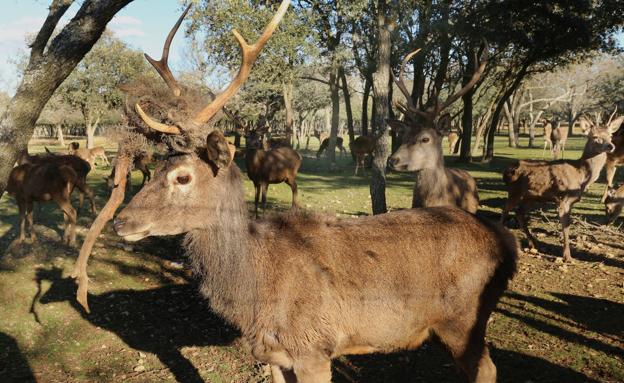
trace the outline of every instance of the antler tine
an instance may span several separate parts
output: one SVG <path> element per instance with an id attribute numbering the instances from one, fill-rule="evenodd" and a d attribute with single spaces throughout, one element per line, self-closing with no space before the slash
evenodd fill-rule
<path id="1" fill-rule="evenodd" d="M 443 103 L 436 107 L 436 114 L 438 114 L 447 107 L 449 106 L 469 91 L 480 79 L 484 72 L 489 59 L 488 54 L 489 46 L 487 40 L 483 39 L 484 47 L 483 51 L 483 55 L 480 61 L 479 65 L 473 74 L 469 82 L 456 93 L 448 97 Z"/>
<path id="2" fill-rule="evenodd" d="M 418 48 L 406 55 L 402 61 L 398 77 L 394 79 L 397 86 L 405 97 L 406 99 L 406 105 L 408 110 L 420 115 L 423 117 L 428 117 L 428 113 L 424 112 L 415 106 L 411 98 L 411 95 L 407 87 L 403 76 L 405 68 L 407 64 L 415 55 L 421 51 L 421 48 Z M 399 110 L 404 114 L 408 111 L 404 109 L 403 110 Z"/>
<path id="3" fill-rule="evenodd" d="M 179 18 L 176 23 L 170 31 L 164 43 L 161 59 L 157 61 L 152 58 L 147 54 L 143 54 L 147 60 L 157 71 L 177 98 L 181 93 L 181 88 L 175 79 L 168 66 L 168 58 L 170 46 L 173 39 L 183 20 L 193 4 L 189 4 L 188 6 Z"/>
<path id="4" fill-rule="evenodd" d="M 200 124 L 208 122 L 225 104 L 230 98 L 234 96 L 247 79 L 251 71 L 251 69 L 257 57 L 262 49 L 277 27 L 287 10 L 290 4 L 290 0 L 283 0 L 275 15 L 262 34 L 253 45 L 249 45 L 236 29 L 231 31 L 239 44 L 242 55 L 242 59 L 241 66 L 237 74 L 227 88 L 193 118 L 193 122 Z"/>
<path id="5" fill-rule="evenodd" d="M 606 125 L 607 126 L 611 125 L 610 124 L 617 112 L 618 106 L 616 105 L 614 110 L 610 116 L 608 121 Z"/>
<path id="6" fill-rule="evenodd" d="M 155 130 L 160 132 L 179 135 L 181 133 L 180 129 L 175 126 L 168 125 L 154 120 L 145 113 L 140 106 L 138 102 L 135 105 L 135 109 L 137 113 L 146 124 L 151 128 Z"/>

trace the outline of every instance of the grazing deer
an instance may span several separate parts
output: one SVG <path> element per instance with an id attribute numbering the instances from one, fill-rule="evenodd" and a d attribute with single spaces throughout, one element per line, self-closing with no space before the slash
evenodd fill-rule
<path id="1" fill-rule="evenodd" d="M 582 156 L 579 160 L 565 160 L 549 161 L 521 160 L 508 167 L 503 174 L 503 179 L 508 189 L 508 199 L 503 209 L 501 223 L 505 221 L 509 212 L 517 207 L 516 216 L 519 224 L 526 234 L 530 247 L 535 248 L 535 241 L 528 229 L 528 223 L 526 217 L 527 210 L 536 202 L 553 202 L 558 205 L 557 209 L 563 232 L 563 261 L 572 261 L 569 240 L 569 227 L 571 223 L 571 210 L 573 205 L 581 199 L 582 193 L 599 177 L 600 172 L 606 161 L 607 154 L 615 149 L 611 141 L 611 134 L 624 120 L 624 116 L 613 121 L 605 128 L 601 129 L 596 125 L 591 126 Z M 587 121 L 583 120 L 587 124 L 591 124 Z"/>
<path id="2" fill-rule="evenodd" d="M 248 177 L 254 182 L 255 192 L 255 214 L 258 218 L 258 208 L 260 193 L 262 191 L 262 209 L 266 210 L 266 196 L 269 184 L 287 183 L 291 187 L 292 195 L 292 207 L 297 208 L 297 188 L 296 177 L 301 164 L 302 159 L 301 155 L 291 148 L 283 146 L 268 150 L 264 148 L 262 132 L 255 130 L 249 130 L 246 136 L 246 145 L 245 160 Z"/>
<path id="3" fill-rule="evenodd" d="M 618 129 L 614 133 L 612 137 L 612 142 L 616 148 L 612 153 L 607 153 L 607 160 L 605 165 L 606 173 L 606 178 L 607 184 L 600 202 L 606 202 L 608 191 L 613 186 L 613 182 L 616 170 L 616 166 L 624 162 L 624 123 L 622 123 Z M 610 119 L 612 119 L 614 114 L 613 113 Z"/>
<path id="4" fill-rule="evenodd" d="M 151 173 L 148 166 L 152 161 L 152 154 L 143 151 L 134 156 L 131 170 L 137 170 L 141 171 L 143 178 L 140 187 L 141 189 L 145 183 L 150 181 L 151 177 Z M 109 176 L 105 178 L 108 187 L 111 188 L 114 186 L 115 172 L 115 167 L 114 165 Z M 128 172 L 126 186 L 127 190 L 131 188 L 131 172 Z"/>
<path id="5" fill-rule="evenodd" d="M 65 227 L 63 241 L 71 246 L 75 245 L 76 234 L 75 229 L 77 214 L 71 203 L 71 194 L 75 187 L 79 188 L 81 192 L 89 194 L 89 190 L 83 188 L 82 178 L 81 174 L 86 174 L 90 169 L 90 165 L 85 161 L 78 159 L 83 163 L 79 173 L 75 169 L 75 165 L 60 161 L 45 161 L 26 163 L 13 168 L 9 176 L 7 187 L 8 193 L 16 199 L 19 208 L 20 222 L 20 232 L 18 241 L 21 243 L 25 238 L 27 228 L 30 232 L 31 241 L 36 239 L 33 227 L 33 202 L 47 202 L 52 201 L 56 202 L 64 214 Z M 92 200 L 92 209 L 95 209 Z"/>
<path id="6" fill-rule="evenodd" d="M 559 158 L 559 153 L 561 153 L 561 157 L 564 157 L 566 143 L 568 136 L 568 128 L 561 125 L 561 122 L 557 117 L 550 120 L 544 119 L 544 146 L 542 158 L 544 158 L 547 146 L 549 146 L 552 155 L 555 160 Z"/>
<path id="7" fill-rule="evenodd" d="M 486 327 L 490 316 L 516 269 L 517 247 L 514 237 L 505 229 L 457 209 L 440 208 L 407 210 L 357 219 L 340 219 L 296 212 L 261 221 L 249 221 L 240 171 L 232 160 L 235 149 L 218 130 L 207 135 L 205 146 L 169 158 L 153 178 L 115 218 L 114 227 L 119 236 L 132 242 L 151 236 L 186 233 L 185 247 L 201 280 L 201 291 L 209 300 L 214 311 L 239 328 L 256 359 L 270 364 L 274 382 L 331 382 L 331 359 L 341 355 L 391 351 L 417 347 L 433 334 L 445 345 L 468 380 L 475 382 L 496 382 L 496 371 L 485 342 Z M 143 112 L 139 103 L 134 107 L 147 126 L 162 133 L 187 137 L 186 131 L 210 120 L 244 83 L 260 50 L 287 9 L 290 1 L 284 0 L 272 21 L 255 44 L 249 45 L 237 34 L 243 58 L 240 70 L 226 90 L 201 111 L 188 120 L 169 125 L 156 121 Z M 80 281 L 86 281 L 85 269 L 79 269 Z"/>
<path id="8" fill-rule="evenodd" d="M 327 150 L 329 143 L 329 137 L 325 138 L 324 138 L 316 154 L 316 159 L 320 159 L 321 155 Z M 335 147 L 338 148 L 343 158 L 346 154 L 346 150 L 343 145 L 344 141 L 342 137 L 336 137 L 336 142 Z"/>
<path id="9" fill-rule="evenodd" d="M 356 177 L 360 166 L 364 167 L 364 172 L 366 176 L 365 159 L 367 155 L 372 155 L 377 141 L 375 137 L 371 136 L 358 136 L 354 141 L 349 143 L 350 149 L 355 158 L 356 166 L 354 174 Z"/>
<path id="10" fill-rule="evenodd" d="M 610 224 L 614 222 L 620 214 L 624 205 L 624 184 L 616 189 L 608 189 L 607 196 L 604 201 L 605 207 L 605 213 L 607 220 L 607 224 Z"/>
<path id="11" fill-rule="evenodd" d="M 93 192 L 86 182 L 86 178 L 91 169 L 91 165 L 87 162 L 88 167 L 84 167 L 86 161 L 76 156 L 58 154 L 51 152 L 46 148 L 46 155 L 29 155 L 27 151 L 22 152 L 18 160 L 18 165 L 22 165 L 26 164 L 37 165 L 49 163 L 53 163 L 59 166 L 68 166 L 72 168 L 78 177 L 76 181 L 76 189 L 78 190 L 79 204 L 79 209 L 82 209 L 85 193 L 89 200 L 92 213 L 97 215 Z"/>
<path id="12" fill-rule="evenodd" d="M 413 191 L 412 207 L 455 206 L 472 213 L 477 211 L 479 203 L 476 181 L 469 173 L 461 169 L 445 168 L 442 144 L 443 136 L 449 133 L 451 125 L 451 117 L 448 113 L 440 116 L 441 112 L 471 89 L 480 79 L 485 69 L 487 62 L 487 44 L 484 50 L 484 55 L 468 83 L 456 93 L 451 95 L 442 103 L 435 101 L 431 107 L 424 109 L 418 108 L 413 102 L 403 77 L 404 67 L 419 50 L 413 51 L 404 58 L 398 77 L 395 81 L 407 100 L 407 105 L 399 108 L 406 118 L 402 120 L 389 120 L 388 124 L 402 135 L 402 144 L 389 159 L 389 166 L 395 170 L 416 172 L 416 181 Z"/>
<path id="13" fill-rule="evenodd" d="M 78 142 L 71 142 L 68 147 L 68 154 L 77 156 L 90 163 L 93 168 L 95 165 L 95 160 L 99 158 L 103 160 L 107 167 L 111 165 L 105 153 L 105 149 L 102 147 L 95 147 L 91 149 L 84 148 L 80 148 Z"/>

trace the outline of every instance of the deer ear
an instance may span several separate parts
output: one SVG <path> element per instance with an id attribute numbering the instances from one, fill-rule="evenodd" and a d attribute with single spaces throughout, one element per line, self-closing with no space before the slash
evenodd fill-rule
<path id="1" fill-rule="evenodd" d="M 218 169 L 226 168 L 233 160 L 236 148 L 228 142 L 221 131 L 215 130 L 207 136 L 206 152 L 208 160 Z"/>
<path id="2" fill-rule="evenodd" d="M 402 134 L 405 130 L 409 129 L 409 126 L 403 121 L 402 121 L 395 119 L 387 119 L 386 121 L 387 123 L 390 127 L 392 132 L 399 133 L 397 134 Z"/>
<path id="3" fill-rule="evenodd" d="M 611 133 L 615 133 L 620 127 L 624 121 L 624 116 L 621 116 L 611 121 L 609 125 L 607 126 L 607 130 Z"/>

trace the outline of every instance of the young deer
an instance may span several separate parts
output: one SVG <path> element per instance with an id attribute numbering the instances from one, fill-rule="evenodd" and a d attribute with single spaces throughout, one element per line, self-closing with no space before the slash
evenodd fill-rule
<path id="1" fill-rule="evenodd" d="M 169 158 L 149 182 L 117 216 L 114 222 L 115 231 L 126 240 L 135 241 L 150 236 L 186 233 L 185 247 L 201 280 L 200 291 L 208 298 L 213 310 L 238 328 L 256 360 L 270 364 L 274 382 L 331 382 L 331 359 L 347 354 L 358 354 L 415 348 L 432 335 L 444 343 L 468 380 L 475 382 L 496 382 L 496 369 L 490 358 L 485 340 L 486 327 L 490 316 L 516 269 L 517 245 L 509 231 L 457 209 L 442 208 L 409 210 L 356 219 L 343 220 L 296 211 L 267 220 L 249 221 L 240 171 L 232 160 L 235 149 L 218 130 L 207 135 L 205 146 Z M 181 121 L 174 126 L 158 122 L 135 108 L 147 125 L 163 133 L 189 137 L 184 130 L 209 121 L 244 82 L 257 55 L 290 4 L 285 0 L 257 44 L 249 45 L 237 34 L 243 53 L 242 66 L 232 83 L 214 101 L 188 121 Z M 83 287 L 87 282 L 86 271 L 83 266 L 77 272 Z M 87 256 L 81 254 L 80 265 L 86 265 Z"/>
<path id="2" fill-rule="evenodd" d="M 266 196 L 269 184 L 278 184 L 284 182 L 291 187 L 292 195 L 292 207 L 297 208 L 297 188 L 296 177 L 301 164 L 302 159 L 301 155 L 291 148 L 282 146 L 272 149 L 264 149 L 262 133 L 257 130 L 249 130 L 246 136 L 246 146 L 245 159 L 247 174 L 254 184 L 255 190 L 255 214 L 258 218 L 258 209 L 260 190 L 262 193 L 262 209 L 266 210 Z"/>
<path id="3" fill-rule="evenodd" d="M 47 202 L 52 201 L 56 202 L 64 214 L 65 227 L 63 241 L 71 246 L 75 245 L 76 234 L 75 229 L 77 214 L 71 203 L 71 193 L 76 186 L 81 192 L 89 194 L 90 190 L 82 188 L 87 184 L 82 183 L 82 174 L 86 174 L 91 166 L 85 161 L 78 159 L 82 164 L 82 168 L 78 173 L 73 165 L 60 161 L 43 161 L 23 164 L 16 167 L 10 173 L 6 191 L 15 198 L 19 207 L 20 223 L 19 243 L 24 240 L 28 228 L 32 240 L 36 240 L 33 228 L 33 202 Z M 92 200 L 92 208 L 95 214 L 95 207 Z"/>
<path id="4" fill-rule="evenodd" d="M 624 120 L 624 116 L 613 121 L 604 129 L 600 129 L 595 125 L 591 126 L 582 156 L 579 160 L 538 161 L 534 160 L 521 160 L 510 166 L 504 172 L 503 179 L 508 189 L 508 199 L 503 209 L 501 223 L 505 221 L 509 212 L 517 207 L 516 214 L 518 222 L 526 234 L 530 247 L 535 248 L 535 241 L 528 228 L 526 214 L 531 205 L 537 202 L 553 202 L 558 205 L 557 209 L 563 232 L 563 261 L 572 261 L 569 240 L 569 227 L 571 223 L 571 210 L 573 205 L 581 199 L 582 193 L 599 177 L 600 172 L 606 161 L 607 154 L 615 149 L 611 141 L 611 132 Z"/>
<path id="5" fill-rule="evenodd" d="M 68 147 L 68 154 L 76 156 L 90 163 L 93 168 L 95 165 L 95 160 L 99 158 L 103 160 L 107 167 L 111 165 L 105 153 L 105 149 L 102 147 L 95 147 L 91 149 L 84 148 L 80 148 L 79 143 L 77 142 L 71 142 Z"/>
<path id="6" fill-rule="evenodd" d="M 389 166 L 395 170 L 416 172 L 416 181 L 413 191 L 412 207 L 455 206 L 472 213 L 477 212 L 479 201 L 476 180 L 467 172 L 460 169 L 445 168 L 442 144 L 443 136 L 450 132 L 451 118 L 449 114 L 439 115 L 442 111 L 466 93 L 478 82 L 484 71 L 487 63 L 487 45 L 484 49 L 484 55 L 468 83 L 456 93 L 451 95 L 442 103 L 435 101 L 431 107 L 424 109 L 419 108 L 413 103 L 403 77 L 404 68 L 407 63 L 419 50 L 410 53 L 404 58 L 396 84 L 407 99 L 407 107 L 400 106 L 399 110 L 405 115 L 405 120 L 388 120 L 389 125 L 402 135 L 402 144 L 389 159 Z"/>
<path id="7" fill-rule="evenodd" d="M 366 172 L 365 159 L 367 155 L 372 155 L 377 141 L 374 136 L 358 136 L 354 141 L 349 143 L 350 150 L 351 150 L 355 158 L 356 166 L 354 175 L 357 176 L 358 170 L 361 165 L 364 169 L 365 176 Z"/>
<path id="8" fill-rule="evenodd" d="M 320 159 L 321 155 L 326 151 L 329 144 L 329 138 L 327 137 L 328 138 L 324 138 L 316 154 L 316 159 Z M 346 154 L 346 150 L 343 145 L 344 141 L 342 137 L 336 137 L 336 143 L 335 147 L 339 149 L 340 153 L 343 158 Z"/>
<path id="9" fill-rule="evenodd" d="M 559 159 L 559 152 L 563 158 L 568 135 L 568 128 L 561 125 L 561 120 L 554 118 L 550 120 L 544 119 L 544 146 L 542 158 L 544 158 L 547 146 L 549 146 L 554 160 Z"/>

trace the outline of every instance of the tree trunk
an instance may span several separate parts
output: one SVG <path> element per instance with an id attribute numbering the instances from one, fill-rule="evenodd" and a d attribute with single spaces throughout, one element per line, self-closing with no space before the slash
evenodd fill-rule
<path id="1" fill-rule="evenodd" d="M 348 130 L 349 142 L 353 142 L 355 140 L 355 136 L 353 122 L 353 117 L 351 105 L 351 99 L 348 87 L 347 78 L 343 68 L 341 66 L 340 73 L 341 81 L 346 112 L 347 118 L 347 126 Z M 353 159 L 355 160 L 355 157 L 352 152 Z"/>
<path id="2" fill-rule="evenodd" d="M 328 159 L 332 170 L 335 168 L 335 149 L 339 126 L 340 100 L 340 75 L 339 77 L 340 65 L 336 62 L 334 62 L 331 67 L 329 79 L 330 86 L 331 102 L 332 107 L 331 112 L 331 124 L 329 141 L 326 153 Z"/>
<path id="3" fill-rule="evenodd" d="M 65 2 L 66 6 L 58 7 L 59 2 L 54 2 L 46 19 L 32 46 L 30 59 L 19 86 L 0 122 L 0 198 L 5 191 L 9 175 L 21 151 L 27 148 L 27 144 L 33 133 L 35 124 L 42 110 L 56 89 L 67 77 L 100 37 L 107 24 L 115 14 L 133 0 L 85 0 L 76 15 L 48 45 L 48 41 L 58 22 L 71 3 Z"/>
<path id="4" fill-rule="evenodd" d="M 384 0 L 379 0 L 378 5 L 378 10 L 377 21 L 379 41 L 378 48 L 378 59 L 377 70 L 373 75 L 373 92 L 375 111 L 375 118 L 373 121 L 373 131 L 378 139 L 373 153 L 372 174 L 370 189 L 373 214 L 379 214 L 387 212 L 387 208 L 385 192 L 386 186 L 386 166 L 389 155 L 389 136 L 387 133 L 387 119 L 389 115 L 390 71 L 391 45 L 391 34 L 393 27 L 392 21 L 386 17 L 386 5 Z"/>
<path id="5" fill-rule="evenodd" d="M 285 129 L 288 141 L 288 142 L 292 144 L 292 136 L 294 123 L 293 100 L 293 86 L 292 82 L 283 84 L 283 95 L 285 110 Z"/>
<path id="6" fill-rule="evenodd" d="M 92 149 L 95 145 L 94 140 L 95 132 L 98 126 L 100 119 L 99 115 L 94 122 L 91 114 L 89 113 L 88 117 L 85 120 L 85 124 L 87 140 L 87 144 L 86 144 L 88 149 Z"/>
<path id="7" fill-rule="evenodd" d="M 56 124 L 56 129 L 57 137 L 59 144 L 59 145 L 65 147 L 64 134 L 63 136 L 62 124 Z"/>
<path id="8" fill-rule="evenodd" d="M 364 87 L 364 92 L 362 100 L 361 123 L 361 135 L 368 135 L 368 105 L 371 87 L 371 80 L 366 76 Z"/>

